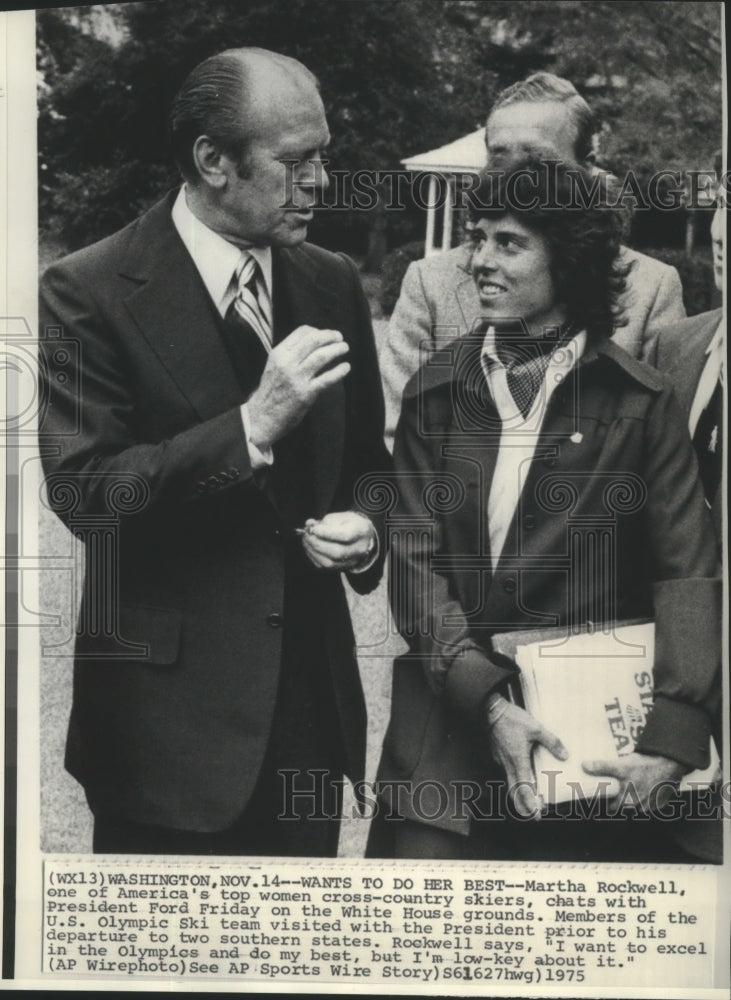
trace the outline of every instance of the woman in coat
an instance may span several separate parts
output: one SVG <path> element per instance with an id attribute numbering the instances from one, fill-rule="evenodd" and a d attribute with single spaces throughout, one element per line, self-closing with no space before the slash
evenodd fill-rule
<path id="1" fill-rule="evenodd" d="M 616 301 L 626 281 L 617 259 L 623 220 L 583 168 L 528 160 L 482 178 L 470 208 L 471 272 L 478 289 L 483 318 L 469 335 L 436 351 L 407 385 L 394 445 L 396 503 L 391 518 L 391 602 L 397 626 L 410 647 L 395 663 L 391 717 L 378 776 L 379 808 L 368 843 L 370 856 L 560 860 L 685 860 L 667 835 L 665 800 L 657 793 L 708 760 L 710 717 L 718 700 L 720 588 L 713 536 L 685 423 L 665 378 L 618 348 L 610 338 L 617 324 Z M 561 740 L 506 696 L 515 668 L 492 648 L 497 633 L 551 626 L 576 628 L 630 619 L 655 619 L 654 705 L 634 752 L 618 761 L 585 761 L 584 770 L 618 782 L 618 795 L 599 803 L 576 802 L 568 814 L 543 810 L 533 783 L 531 752 L 540 743 L 560 761 L 567 755 Z"/>

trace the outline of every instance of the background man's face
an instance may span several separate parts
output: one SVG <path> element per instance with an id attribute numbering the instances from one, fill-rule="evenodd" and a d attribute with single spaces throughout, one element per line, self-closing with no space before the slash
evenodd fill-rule
<path id="1" fill-rule="evenodd" d="M 521 158 L 526 154 L 533 154 L 545 159 L 574 161 L 576 157 L 576 128 L 564 104 L 556 102 L 520 102 L 499 108 L 491 114 L 487 121 L 485 138 L 487 150 L 487 165 L 492 169 Z"/>
<path id="2" fill-rule="evenodd" d="M 330 138 L 323 105 L 316 88 L 307 80 L 297 84 L 280 80 L 257 99 L 255 94 L 246 115 L 247 131 L 250 137 L 245 164 L 238 164 L 232 159 L 224 158 L 227 180 L 220 206 L 225 214 L 228 233 L 221 233 L 235 243 L 242 242 L 257 246 L 294 246 L 304 241 L 318 196 L 327 184 L 327 175 L 320 161 Z"/>

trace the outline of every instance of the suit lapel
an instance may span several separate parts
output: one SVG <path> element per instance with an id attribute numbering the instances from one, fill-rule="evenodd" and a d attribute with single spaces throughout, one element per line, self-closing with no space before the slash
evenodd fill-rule
<path id="1" fill-rule="evenodd" d="M 684 413 L 690 414 L 699 380 L 706 363 L 707 357 L 705 351 L 717 328 L 721 316 L 720 312 L 713 312 L 698 328 L 689 330 L 688 335 L 679 348 L 676 361 L 668 373 L 673 383 L 677 398 Z"/>
<path id="2" fill-rule="evenodd" d="M 240 390 L 219 331 L 215 309 L 195 266 L 176 231 L 170 215 L 172 199 L 158 203 L 142 220 L 132 235 L 126 259 L 120 273 L 130 281 L 131 291 L 124 303 L 135 322 L 182 393 L 203 421 L 243 402 Z"/>
<path id="3" fill-rule="evenodd" d="M 444 550 L 479 557 L 479 569 L 460 575 L 467 592 L 463 595 L 465 607 L 478 614 L 485 605 L 492 581 L 490 569 L 491 553 L 487 513 L 487 501 L 495 469 L 500 438 L 498 418 L 482 373 L 480 358 L 483 341 L 483 335 L 468 335 L 452 344 L 456 381 L 448 386 L 452 400 L 447 442 L 441 448 L 445 470 L 456 475 L 465 491 L 465 503 L 444 523 L 451 540 Z M 445 370 L 445 381 L 450 379 Z"/>
<path id="4" fill-rule="evenodd" d="M 274 311 L 274 342 L 278 343 L 298 326 L 305 325 L 321 328 L 331 321 L 337 312 L 338 301 L 337 296 L 306 249 L 299 247 L 290 249 L 272 250 L 274 295 L 277 300 Z"/>
<path id="5" fill-rule="evenodd" d="M 327 283 L 319 268 L 303 247 L 276 251 L 273 256 L 274 314 L 274 343 L 279 343 L 297 327 L 307 325 L 322 329 L 339 329 L 342 325 L 337 295 Z M 314 505 L 311 516 L 321 517 L 326 512 L 332 500 L 341 469 L 345 430 L 345 389 L 341 382 L 320 394 L 302 423 L 300 439 L 307 451 L 310 465 L 308 472 L 310 497 Z M 349 332 L 341 330 L 345 337 Z"/>

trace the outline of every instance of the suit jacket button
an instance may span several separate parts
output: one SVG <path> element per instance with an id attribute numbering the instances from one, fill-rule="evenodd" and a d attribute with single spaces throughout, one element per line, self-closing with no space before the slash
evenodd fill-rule
<path id="1" fill-rule="evenodd" d="M 234 467 L 228 468 L 228 474 L 231 480 L 235 480 L 239 478 L 240 474 L 239 470 Z"/>
<path id="2" fill-rule="evenodd" d="M 283 616 L 278 613 L 270 613 L 267 618 L 267 624 L 272 628 L 276 629 L 282 627 L 283 623 Z"/>
<path id="3" fill-rule="evenodd" d="M 208 476 L 207 484 L 211 490 L 215 490 L 220 484 L 218 477 L 214 475 Z"/>
<path id="4" fill-rule="evenodd" d="M 525 529 L 530 530 L 534 529 L 536 525 L 536 520 L 534 516 L 529 514 L 524 517 L 524 521 L 523 521 Z"/>
<path id="5" fill-rule="evenodd" d="M 517 588 L 517 583 L 515 578 L 509 577 L 503 581 L 503 588 L 506 593 L 514 593 Z"/>
<path id="6" fill-rule="evenodd" d="M 205 481 L 199 481 L 196 485 L 196 491 L 201 494 L 208 492 L 208 487 Z"/>

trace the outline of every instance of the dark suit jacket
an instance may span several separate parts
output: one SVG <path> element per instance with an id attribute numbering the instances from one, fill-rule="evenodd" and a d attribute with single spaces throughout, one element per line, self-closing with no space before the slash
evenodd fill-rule
<path id="1" fill-rule="evenodd" d="M 723 315 L 723 309 L 717 309 L 687 319 L 661 331 L 655 340 L 650 360 L 659 370 L 665 372 L 672 382 L 683 413 L 687 419 L 692 408 L 699 380 L 706 362 L 706 350 L 718 327 Z M 723 858 L 722 839 L 722 824 L 720 818 L 714 823 L 704 820 L 690 820 L 675 827 L 674 834 L 684 848 L 703 860 L 721 864 Z M 719 489 L 710 508 L 720 554 L 722 547 L 723 491 Z M 714 720 L 714 735 L 717 747 L 722 747 L 722 719 L 720 709 Z M 717 790 L 715 804 L 721 810 L 720 794 Z M 720 633 L 721 623 L 720 617 L 717 624 Z"/>
<path id="2" fill-rule="evenodd" d="M 722 319 L 723 309 L 717 309 L 692 317 L 668 327 L 659 333 L 655 340 L 649 361 L 661 371 L 667 374 L 672 383 L 683 413 L 688 417 L 693 404 L 699 380 L 706 362 L 706 350 Z M 712 505 L 712 515 L 717 536 L 720 545 L 722 530 L 722 491 L 719 490 Z"/>
<path id="3" fill-rule="evenodd" d="M 497 777 L 481 738 L 484 699 L 513 674 L 491 651 L 491 635 L 512 630 L 655 616 L 656 624 L 655 705 L 637 749 L 668 756 L 692 767 L 707 763 L 710 719 L 717 698 L 719 585 L 715 546 L 689 437 L 673 394 L 663 377 L 610 342 L 587 351 L 575 370 L 552 395 L 523 490 L 495 571 L 491 570 L 486 507 L 502 428 L 478 362 L 483 337 L 472 336 L 436 352 L 406 388 L 394 455 L 398 498 L 392 536 L 392 604 L 397 624 L 410 650 L 395 663 L 391 720 L 384 746 L 379 778 L 439 783 L 455 802 L 454 781 L 477 781 Z M 421 786 L 420 814 L 401 793 L 402 813 L 415 819 L 438 813 L 435 824 L 465 833 L 469 822 L 440 807 L 436 786 Z"/>
<path id="4" fill-rule="evenodd" d="M 224 829 L 242 812 L 255 783 L 271 726 L 279 674 L 286 565 L 297 567 L 298 585 L 291 607 L 301 628 L 314 621 L 329 665 L 350 776 L 362 777 L 365 751 L 365 711 L 341 575 L 317 571 L 300 555 L 288 506 L 288 483 L 281 481 L 288 440 L 275 449 L 275 462 L 269 472 L 252 472 L 241 422 L 242 395 L 224 346 L 214 306 L 171 221 L 169 197 L 122 231 L 59 262 L 44 274 L 41 297 L 42 358 L 48 384 L 48 403 L 41 436 L 50 503 L 67 524 L 86 541 L 87 576 L 77 639 L 73 702 L 66 765 L 85 786 L 92 809 L 111 809 L 129 820 L 202 831 Z M 307 244 L 273 252 L 275 342 L 302 324 L 339 329 L 350 346 L 351 373 L 344 382 L 322 394 L 298 433 L 298 470 L 310 493 L 307 508 L 314 517 L 353 506 L 357 478 L 389 463 L 382 441 L 383 405 L 368 308 L 352 261 Z M 374 588 L 380 575 L 382 560 L 350 582 L 362 593 Z"/>

